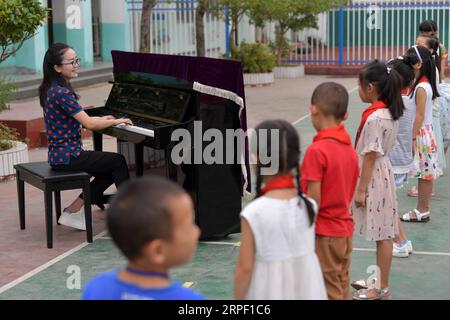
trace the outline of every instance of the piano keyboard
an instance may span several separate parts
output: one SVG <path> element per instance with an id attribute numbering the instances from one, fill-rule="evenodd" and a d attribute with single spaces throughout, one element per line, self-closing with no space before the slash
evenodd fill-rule
<path id="1" fill-rule="evenodd" d="M 152 130 L 136 126 L 132 125 L 121 124 L 114 126 L 114 127 L 128 131 L 140 134 L 154 138 L 154 130 Z"/>

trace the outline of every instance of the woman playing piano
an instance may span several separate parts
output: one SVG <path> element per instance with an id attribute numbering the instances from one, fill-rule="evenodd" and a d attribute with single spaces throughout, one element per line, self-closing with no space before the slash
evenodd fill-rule
<path id="1" fill-rule="evenodd" d="M 43 69 L 44 75 L 42 83 L 39 88 L 40 102 L 44 112 L 48 142 L 48 162 L 54 170 L 67 171 L 85 171 L 96 178 L 90 183 L 92 203 L 102 207 L 104 203 L 103 192 L 114 183 L 117 187 L 129 178 L 128 168 L 124 157 L 117 153 L 93 151 L 86 151 L 82 150 L 81 126 L 91 130 L 100 130 L 114 125 L 125 124 L 132 124 L 130 119 L 116 119 L 112 116 L 98 117 L 89 117 L 78 103 L 78 97 L 71 86 L 70 81 L 78 76 L 80 61 L 75 52 L 69 45 L 57 43 L 51 46 L 46 53 L 43 62 Z M 86 230 L 83 206 L 84 202 L 81 193 L 63 212 L 58 223 L 82 230 Z"/>

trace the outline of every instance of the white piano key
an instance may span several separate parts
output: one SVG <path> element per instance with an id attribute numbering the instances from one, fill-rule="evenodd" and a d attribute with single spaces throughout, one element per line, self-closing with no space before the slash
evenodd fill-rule
<path id="1" fill-rule="evenodd" d="M 131 125 L 122 124 L 114 126 L 114 127 L 128 131 L 133 132 L 154 138 L 154 130 L 144 128 L 132 125 Z"/>

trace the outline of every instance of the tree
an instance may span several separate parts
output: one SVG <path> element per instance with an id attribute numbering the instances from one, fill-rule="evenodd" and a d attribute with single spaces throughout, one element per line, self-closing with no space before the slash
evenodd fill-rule
<path id="1" fill-rule="evenodd" d="M 152 8 L 156 5 L 157 1 L 158 0 L 143 0 L 142 11 L 140 31 L 140 51 L 143 52 L 150 52 L 151 36 L 150 32 L 151 16 L 151 12 Z"/>
<path id="2" fill-rule="evenodd" d="M 239 45 L 238 32 L 237 34 L 238 29 L 238 25 L 243 16 L 247 13 L 250 7 L 250 0 L 219 0 L 219 10 L 217 10 L 218 13 L 223 12 L 223 8 L 227 5 L 229 14 L 230 22 L 230 39 L 229 37 L 230 47 L 231 51 L 234 51 L 235 47 Z"/>
<path id="3" fill-rule="evenodd" d="M 1 0 L 0 3 L 0 63 L 16 53 L 23 45 L 25 41 L 33 37 L 38 29 L 44 22 L 50 9 L 42 7 L 40 1 L 36 0 Z"/>
<path id="4" fill-rule="evenodd" d="M 331 0 L 250 0 L 249 16 L 257 26 L 262 26 L 267 22 L 276 22 L 276 46 L 277 64 L 281 64 L 285 54 L 286 41 L 285 36 L 288 31 L 298 31 L 307 28 L 318 28 L 317 21 L 317 14 L 339 6 L 339 5 L 349 1 Z"/>
<path id="5" fill-rule="evenodd" d="M 15 54 L 23 45 L 25 41 L 33 37 L 38 29 L 43 23 L 49 11 L 48 9 L 42 7 L 40 1 L 34 0 L 0 0 L 0 63 L 4 61 L 9 57 Z M 3 124 L 0 124 L 0 151 L 12 148 L 14 144 L 12 141 L 17 140 L 17 133 L 14 129 L 10 128 Z M 13 84 L 3 84 L 0 80 L 0 111 L 5 110 L 12 94 Z"/>
<path id="6" fill-rule="evenodd" d="M 196 46 L 197 56 L 205 56 L 206 54 L 205 46 L 204 27 L 204 18 L 205 14 L 211 10 L 212 6 L 212 0 L 198 0 L 198 4 L 196 10 L 195 22 Z"/>

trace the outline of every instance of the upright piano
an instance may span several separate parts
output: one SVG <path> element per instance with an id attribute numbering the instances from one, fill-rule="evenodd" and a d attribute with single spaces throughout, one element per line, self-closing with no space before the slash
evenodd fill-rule
<path id="1" fill-rule="evenodd" d="M 194 144 L 191 151 L 192 161 L 178 166 L 171 161 L 171 150 L 179 141 L 172 141 L 171 136 L 175 129 L 183 128 L 189 131 L 193 141 L 195 124 L 201 121 L 202 133 L 211 128 L 219 130 L 224 136 L 227 129 L 246 129 L 246 124 L 243 93 L 236 93 L 234 89 L 209 80 L 230 72 L 230 65 L 236 74 L 232 73 L 236 79 L 242 78 L 242 70 L 239 63 L 226 60 L 113 51 L 114 81 L 108 98 L 104 106 L 97 107 L 85 110 L 91 116 L 112 115 L 117 118 L 123 117 L 130 118 L 133 122 L 133 126 L 124 125 L 112 127 L 93 133 L 94 150 L 102 150 L 102 134 L 117 137 L 118 142 L 125 141 L 133 143 L 135 148 L 136 175 L 142 175 L 144 171 L 144 146 L 165 151 L 168 178 L 180 183 L 191 196 L 194 202 L 196 214 L 196 221 L 202 232 L 201 238 L 205 240 L 221 238 L 240 231 L 241 196 L 245 190 L 249 191 L 248 162 L 246 151 L 246 142 L 237 140 L 233 151 L 235 159 L 234 163 L 216 163 L 212 164 L 200 163 L 193 164 Z M 202 153 L 209 143 L 203 141 L 199 146 Z M 224 142 L 224 160 L 228 151 Z M 203 78 L 213 71 L 213 77 Z M 240 148 L 236 148 L 239 143 L 243 144 Z M 237 154 L 241 149 L 244 154 Z M 241 89 L 241 83 L 236 87 Z"/>

